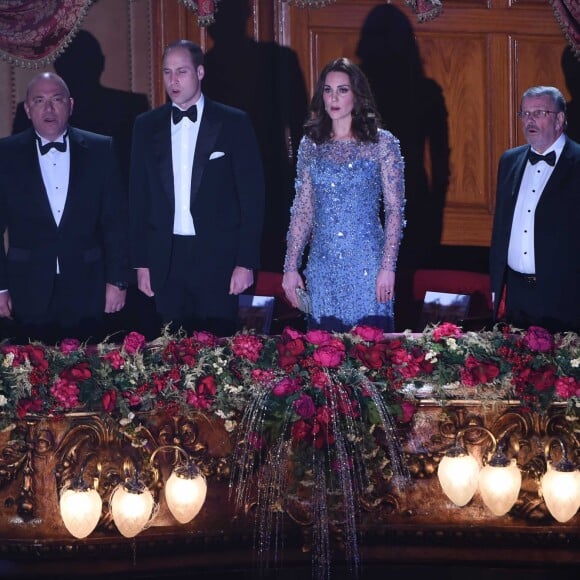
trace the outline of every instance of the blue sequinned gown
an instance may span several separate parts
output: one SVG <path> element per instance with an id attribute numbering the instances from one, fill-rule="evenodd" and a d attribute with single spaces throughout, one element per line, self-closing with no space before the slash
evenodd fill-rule
<path id="1" fill-rule="evenodd" d="M 379 267 L 394 272 L 404 223 L 404 165 L 398 140 L 388 131 L 380 130 L 378 143 L 363 143 L 355 140 L 326 142 L 318 145 L 307 137 L 303 138 L 299 147 L 296 184 L 296 195 L 291 211 L 284 271 L 295 271 L 299 269 L 305 247 L 309 243 L 309 253 L 305 276 L 307 289 L 311 296 L 313 313 L 308 327 L 340 331 L 347 331 L 357 324 L 367 324 L 393 331 L 393 302 L 379 303 L 376 299 L 375 285 Z M 381 225 L 380 216 L 381 199 L 385 209 L 385 222 Z"/>

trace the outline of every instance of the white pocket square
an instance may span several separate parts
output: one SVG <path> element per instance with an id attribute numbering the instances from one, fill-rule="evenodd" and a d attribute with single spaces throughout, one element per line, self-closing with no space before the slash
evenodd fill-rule
<path id="1" fill-rule="evenodd" d="M 220 151 L 215 151 L 210 154 L 209 160 L 217 159 L 224 156 L 225 154 L 224 152 Z"/>

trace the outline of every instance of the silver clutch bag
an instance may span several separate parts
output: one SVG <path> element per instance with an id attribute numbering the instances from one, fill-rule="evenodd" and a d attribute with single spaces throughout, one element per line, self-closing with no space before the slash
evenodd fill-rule
<path id="1" fill-rule="evenodd" d="M 312 307 L 311 298 L 307 291 L 303 288 L 297 287 L 296 290 L 296 294 L 298 302 L 298 308 L 306 314 L 312 314 Z"/>

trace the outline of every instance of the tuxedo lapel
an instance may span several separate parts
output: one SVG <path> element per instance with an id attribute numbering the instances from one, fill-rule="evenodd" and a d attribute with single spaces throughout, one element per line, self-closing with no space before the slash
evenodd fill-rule
<path id="1" fill-rule="evenodd" d="M 192 207 L 199 190 L 205 168 L 209 160 L 210 155 L 213 150 L 220 130 L 222 125 L 222 121 L 212 103 L 208 98 L 205 101 L 195 152 L 192 175 L 190 202 Z"/>
<path id="2" fill-rule="evenodd" d="M 171 124 L 171 105 L 167 104 L 158 112 L 160 113 L 154 121 L 151 138 L 153 142 L 152 146 L 154 155 L 159 171 L 159 175 L 165 192 L 172 206 L 174 205 L 174 181 L 172 159 Z"/>
<path id="3" fill-rule="evenodd" d="M 69 174 L 69 181 L 66 200 L 62 216 L 59 227 L 62 227 L 70 217 L 72 212 L 79 201 L 77 197 L 82 196 L 84 180 L 90 177 L 90 168 L 88 164 L 90 163 L 89 152 L 84 138 L 76 132 L 74 128 L 69 128 L 70 165 Z"/>
<path id="4" fill-rule="evenodd" d="M 45 215 L 48 221 L 56 226 L 50 205 L 46 189 L 41 172 L 36 143 L 36 135 L 35 130 L 31 129 L 23 134 L 21 143 L 23 164 L 20 173 L 23 177 L 25 188 L 32 192 L 33 197 L 38 200 L 37 206 Z"/>
<path id="5" fill-rule="evenodd" d="M 570 177 L 573 165 L 569 158 L 570 149 L 566 143 L 561 154 L 543 191 L 538 204 L 539 205 L 548 200 L 557 192 L 565 189 L 564 185 L 566 184 Z"/>

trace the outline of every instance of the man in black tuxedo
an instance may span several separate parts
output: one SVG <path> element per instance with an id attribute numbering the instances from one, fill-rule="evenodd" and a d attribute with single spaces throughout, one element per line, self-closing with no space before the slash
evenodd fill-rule
<path id="1" fill-rule="evenodd" d="M 526 90 L 523 95 L 519 115 L 528 144 L 505 151 L 499 163 L 496 206 L 490 255 L 491 286 L 494 298 L 494 313 L 497 319 L 499 306 L 505 286 L 505 320 L 518 328 L 526 328 L 532 325 L 542 326 L 553 332 L 564 331 L 580 331 L 580 145 L 565 135 L 566 119 L 566 102 L 561 92 L 553 87 L 538 86 Z"/>
<path id="2" fill-rule="evenodd" d="M 163 322 L 184 330 L 204 329 L 221 336 L 231 335 L 237 328 L 238 295 L 253 284 L 253 270 L 259 266 L 260 244 L 264 210 L 264 178 L 257 142 L 248 116 L 243 112 L 203 97 L 200 84 L 204 77 L 203 54 L 199 46 L 189 41 L 179 40 L 166 47 L 163 58 L 163 73 L 165 88 L 172 102 L 137 117 L 134 128 L 130 178 L 130 222 L 132 263 L 137 270 L 138 288 L 148 296 L 154 296 L 157 310 Z"/>
<path id="3" fill-rule="evenodd" d="M 41 73 L 33 78 L 27 89 L 25 109 L 33 127 L 0 141 L 0 230 L 8 236 L 4 251 L 0 251 L 0 316 L 13 322 L 7 324 L 7 334 L 20 342 L 30 338 L 52 343 L 64 337 L 76 337 L 83 340 L 98 339 L 103 312 L 117 312 L 124 307 L 128 265 L 127 214 L 121 174 L 111 138 L 70 127 L 68 121 L 74 104 L 66 83 L 55 73 Z"/>

